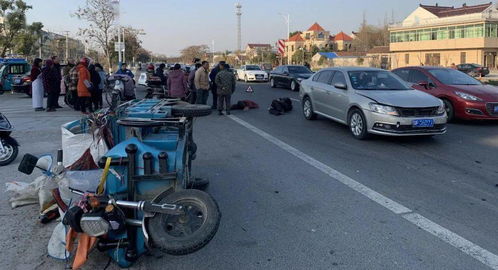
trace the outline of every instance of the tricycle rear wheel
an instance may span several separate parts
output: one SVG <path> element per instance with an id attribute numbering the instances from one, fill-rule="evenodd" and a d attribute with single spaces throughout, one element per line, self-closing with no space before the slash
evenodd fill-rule
<path id="1" fill-rule="evenodd" d="M 175 255 L 184 255 L 192 253 L 204 247 L 213 238 L 216 233 L 220 223 L 221 215 L 219 208 L 215 200 L 207 193 L 197 190 L 182 190 L 168 195 L 156 203 L 162 204 L 167 203 L 181 205 L 186 212 L 181 215 L 169 215 L 157 213 L 154 217 L 150 218 L 147 224 L 147 229 L 152 241 L 153 245 L 168 254 Z"/>

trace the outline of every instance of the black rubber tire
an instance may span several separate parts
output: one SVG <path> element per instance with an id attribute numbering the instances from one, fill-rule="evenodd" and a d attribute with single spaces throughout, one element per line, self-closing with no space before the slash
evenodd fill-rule
<path id="1" fill-rule="evenodd" d="M 313 106 L 310 98 L 306 96 L 306 97 L 303 98 L 302 107 L 303 105 L 303 114 L 305 118 L 305 119 L 310 120 L 315 120 L 317 117 L 313 110 Z M 310 113 L 308 116 L 305 111 L 305 106 L 307 103 L 308 101 L 309 103 L 310 109 Z"/>
<path id="2" fill-rule="evenodd" d="M 447 122 L 452 122 L 455 120 L 454 111 L 454 107 L 450 100 L 444 99 L 443 100 L 444 104 L 447 115 Z"/>
<path id="3" fill-rule="evenodd" d="M 189 189 L 171 193 L 157 203 L 161 203 L 182 204 L 182 201 L 202 205 L 205 213 L 202 213 L 205 218 L 202 224 L 198 229 L 188 236 L 178 237 L 166 233 L 166 227 L 163 221 L 169 216 L 165 214 L 157 214 L 148 220 L 147 225 L 148 232 L 151 238 L 153 245 L 163 252 L 173 255 L 186 255 L 197 251 L 202 248 L 210 242 L 216 233 L 220 224 L 221 216 L 217 203 L 208 193 L 193 189 Z"/>
<path id="4" fill-rule="evenodd" d="M 297 82 L 293 80 L 292 79 L 290 86 L 291 91 L 299 91 L 299 86 Z M 293 86 L 294 84 L 294 88 Z"/>
<path id="5" fill-rule="evenodd" d="M 186 104 L 181 104 L 173 105 L 172 110 L 172 112 L 173 116 L 180 117 L 200 117 L 210 115 L 212 112 L 211 106 L 198 104 L 192 104 L 184 103 Z"/>
<path id="6" fill-rule="evenodd" d="M 364 140 L 369 138 L 371 136 L 370 135 L 367 130 L 367 124 L 366 119 L 362 111 L 356 108 L 353 108 L 348 114 L 348 127 L 353 137 L 359 140 Z M 354 134 L 351 127 L 351 121 L 354 114 L 358 114 L 361 118 L 363 125 L 362 123 L 362 128 L 361 133 L 357 134 Z"/>
<path id="7" fill-rule="evenodd" d="M 4 140 L 2 142 L 4 146 L 8 146 L 12 147 L 13 153 L 12 151 L 12 155 L 6 160 L 2 161 L 0 161 L 0 166 L 4 166 L 8 165 L 14 161 L 17 158 L 19 150 L 17 145 L 11 144 Z"/>
<path id="8" fill-rule="evenodd" d="M 274 78 L 270 78 L 270 87 L 272 88 L 276 88 L 276 84 L 275 83 Z"/>

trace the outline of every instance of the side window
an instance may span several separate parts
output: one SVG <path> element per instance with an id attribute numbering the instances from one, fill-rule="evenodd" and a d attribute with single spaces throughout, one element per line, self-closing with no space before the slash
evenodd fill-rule
<path id="1" fill-rule="evenodd" d="M 418 70 L 410 70 L 410 74 L 409 79 L 408 81 L 412 83 L 417 84 L 421 82 L 427 82 L 429 81 L 429 77 L 422 72 Z"/>
<path id="2" fill-rule="evenodd" d="M 21 64 L 14 64 L 9 66 L 9 74 L 24 74 L 25 72 L 25 66 Z"/>
<path id="3" fill-rule="evenodd" d="M 319 79 L 319 77 L 325 72 L 318 72 L 318 73 L 314 75 L 312 81 L 313 81 L 317 82 Z"/>
<path id="4" fill-rule="evenodd" d="M 329 84 L 334 73 L 334 71 L 322 71 L 318 79 L 317 80 L 318 83 Z"/>
<path id="5" fill-rule="evenodd" d="M 339 71 L 338 71 L 334 74 L 331 85 L 340 84 L 347 85 L 345 77 L 343 73 Z"/>
<path id="6" fill-rule="evenodd" d="M 397 70 L 392 72 L 394 73 L 398 76 L 403 80 L 406 81 L 408 81 L 409 77 L 409 70 L 405 69 L 400 69 L 402 70 Z"/>
<path id="7" fill-rule="evenodd" d="M 285 72 L 289 73 L 288 68 L 284 66 L 282 69 L 282 73 L 286 73 Z"/>
<path id="8" fill-rule="evenodd" d="M 275 71 L 275 72 L 281 74 L 279 73 L 283 73 L 283 66 L 279 66 Z"/>

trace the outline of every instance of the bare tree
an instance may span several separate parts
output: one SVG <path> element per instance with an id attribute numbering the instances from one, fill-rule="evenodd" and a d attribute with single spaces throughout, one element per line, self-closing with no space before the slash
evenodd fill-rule
<path id="1" fill-rule="evenodd" d="M 181 57 L 184 63 L 189 63 L 195 58 L 204 58 L 206 55 L 208 51 L 209 47 L 206 45 L 193 45 L 195 46 L 190 46 L 181 50 Z"/>
<path id="2" fill-rule="evenodd" d="M 96 44 L 101 49 L 109 67 L 112 68 L 111 56 L 112 52 L 111 41 L 113 36 L 115 36 L 115 23 L 117 19 L 117 14 L 111 1 L 112 0 L 86 0 L 86 6 L 82 8 L 81 7 L 73 14 L 80 19 L 89 22 L 88 28 L 80 29 L 80 33 Z"/>

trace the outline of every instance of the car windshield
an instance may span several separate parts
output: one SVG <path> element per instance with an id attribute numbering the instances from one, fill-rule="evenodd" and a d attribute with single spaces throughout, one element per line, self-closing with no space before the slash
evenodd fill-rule
<path id="1" fill-rule="evenodd" d="M 251 66 L 246 66 L 246 70 L 261 70 L 259 66 L 253 65 L 249 65 Z"/>
<path id="2" fill-rule="evenodd" d="M 389 72 L 387 71 L 349 71 L 348 74 L 350 78 L 351 82 L 353 88 L 357 90 L 411 90 L 407 86 Z"/>
<path id="3" fill-rule="evenodd" d="M 452 69 L 433 69 L 428 71 L 437 79 L 444 84 L 451 85 L 480 85 L 481 83 L 479 81 L 464 73 L 463 72 Z"/>
<path id="4" fill-rule="evenodd" d="M 307 67 L 303 66 L 290 66 L 288 67 L 289 73 L 303 74 L 304 73 L 313 73 Z"/>

